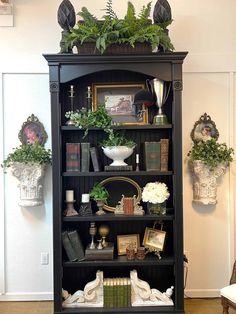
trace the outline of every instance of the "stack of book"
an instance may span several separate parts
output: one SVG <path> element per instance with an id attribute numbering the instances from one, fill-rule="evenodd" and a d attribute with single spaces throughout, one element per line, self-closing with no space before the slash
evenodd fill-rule
<path id="1" fill-rule="evenodd" d="M 145 170 L 148 171 L 168 171 L 168 163 L 169 143 L 169 139 L 162 139 L 158 142 L 155 141 L 151 142 L 144 142 L 144 156 Z"/>
<path id="2" fill-rule="evenodd" d="M 85 172 L 89 171 L 90 167 L 90 143 L 66 143 L 66 171 L 78 171 Z"/>
<path id="3" fill-rule="evenodd" d="M 69 260 L 70 261 L 81 261 L 85 259 L 84 253 L 84 249 L 78 233 L 76 230 L 73 230 L 69 231 L 63 231 L 62 234 L 62 243 Z"/>
<path id="4" fill-rule="evenodd" d="M 105 278 L 103 284 L 104 307 L 105 308 L 118 308 L 127 307 L 131 306 L 131 285 L 130 278 Z"/>

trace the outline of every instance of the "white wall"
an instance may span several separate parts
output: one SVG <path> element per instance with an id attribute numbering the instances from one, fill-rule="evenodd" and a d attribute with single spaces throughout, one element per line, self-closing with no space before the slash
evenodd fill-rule
<path id="1" fill-rule="evenodd" d="M 220 133 L 219 140 L 235 147 L 235 130 L 236 48 L 236 38 L 233 31 L 236 18 L 235 0 L 187 0 L 169 0 L 172 10 L 174 21 L 169 28 L 171 38 L 177 51 L 189 51 L 184 66 L 183 119 L 183 154 L 185 158 L 191 144 L 190 133 L 194 123 L 206 111 L 215 122 Z M 0 53 L 0 119 L 1 123 L 0 142 L 0 156 L 1 160 L 16 146 L 20 144 L 17 136 L 22 124 L 31 113 L 35 114 L 44 125 L 49 136 L 47 147 L 50 147 L 50 105 L 48 85 L 48 66 L 41 53 L 57 53 L 59 49 L 60 34 L 61 30 L 57 22 L 57 9 L 61 1 L 52 0 L 30 1 L 15 0 L 15 12 L 14 27 L 0 27 L 1 48 Z M 43 206 L 28 209 L 17 206 L 18 191 L 15 180 L 9 172 L 6 176 L 1 173 L 0 190 L 3 196 L 0 200 L 0 291 L 0 300 L 19 300 L 48 299 L 52 298 L 52 217 L 51 194 L 51 173 L 49 168 L 46 177 L 45 202 Z M 189 273 L 186 294 L 190 296 L 218 296 L 218 290 L 228 282 L 235 253 L 235 164 L 220 181 L 218 189 L 218 202 L 216 206 L 199 206 L 192 204 L 192 190 L 191 181 L 186 162 L 183 160 L 184 188 L 184 203 L 185 249 L 189 258 Z M 102 16 L 101 7 L 105 7 L 106 1 L 77 0 L 72 2 L 77 12 L 82 6 L 86 6 L 98 16 Z M 122 18 L 126 8 L 126 0 L 114 1 L 114 8 Z M 45 266 L 40 265 L 40 252 L 49 252 L 49 265 Z M 147 1 L 133 0 L 138 11 Z"/>

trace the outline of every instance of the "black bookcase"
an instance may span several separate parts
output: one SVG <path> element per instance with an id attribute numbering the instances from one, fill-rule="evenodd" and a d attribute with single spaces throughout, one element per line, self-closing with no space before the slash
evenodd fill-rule
<path id="1" fill-rule="evenodd" d="M 182 127 L 181 122 L 182 64 L 187 52 L 176 52 L 172 53 L 156 53 L 143 55 L 82 56 L 71 54 L 44 54 L 49 66 L 49 73 L 51 100 L 52 132 L 53 173 L 53 230 L 54 252 L 54 313 L 148 313 L 184 313 L 183 246 L 182 184 Z M 139 172 L 133 171 L 105 172 L 94 172 L 91 165 L 90 172 L 66 172 L 66 154 L 65 147 L 67 142 L 89 142 L 95 147 L 105 134 L 101 129 L 90 129 L 87 139 L 82 139 L 84 131 L 72 126 L 66 126 L 65 112 L 70 110 L 70 101 L 68 95 L 70 85 L 74 85 L 76 92 L 74 104 L 74 109 L 87 106 L 86 91 L 93 83 L 125 83 L 144 82 L 155 77 L 171 83 L 171 91 L 163 108 L 168 117 L 169 124 L 162 126 L 154 126 L 151 119 L 158 109 L 154 106 L 149 108 L 149 125 L 123 125 L 116 128 L 125 130 L 127 136 L 133 139 L 137 143 L 136 152 L 140 153 L 141 159 L 142 142 L 147 141 L 157 141 L 163 138 L 169 138 L 169 158 L 168 171 L 145 171 L 141 163 Z M 131 178 L 142 187 L 148 182 L 161 181 L 167 184 L 171 195 L 167 202 L 167 215 L 160 217 L 152 215 L 136 216 L 117 216 L 110 212 L 103 216 L 73 217 L 64 217 L 63 212 L 65 208 L 65 190 L 70 189 L 74 190 L 76 202 L 75 207 L 78 210 L 82 193 L 88 192 L 95 183 L 113 176 L 122 176 Z M 72 293 L 78 290 L 83 290 L 85 283 L 95 279 L 96 270 L 102 270 L 105 277 L 129 277 L 129 272 L 134 269 L 138 271 L 139 278 L 148 282 L 151 287 L 164 291 L 170 286 L 174 286 L 173 300 L 175 306 L 152 306 L 121 308 L 62 308 L 62 288 Z M 69 262 L 62 247 L 61 233 L 65 229 L 76 229 L 79 233 L 84 247 L 90 242 L 89 227 L 91 220 L 97 224 L 108 224 L 110 228 L 109 240 L 115 243 L 115 256 L 114 260 Z M 163 222 L 163 228 L 167 233 L 165 249 L 160 260 L 152 254 L 148 254 L 144 260 L 127 260 L 125 256 L 117 256 L 116 235 L 121 234 L 139 233 L 141 242 L 144 234 L 145 227 L 152 227 L 154 222 L 161 218 Z M 135 166 L 135 153 L 128 159 L 128 163 Z M 109 160 L 101 155 L 103 164 L 108 164 Z M 145 210 L 146 203 L 142 203 Z"/>

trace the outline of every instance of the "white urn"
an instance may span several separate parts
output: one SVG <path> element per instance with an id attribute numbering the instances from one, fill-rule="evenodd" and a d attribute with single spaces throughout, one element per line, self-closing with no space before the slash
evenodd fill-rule
<path id="1" fill-rule="evenodd" d="M 20 163 L 18 162 L 13 164 L 12 169 L 12 173 L 19 181 L 20 198 L 18 204 L 25 207 L 30 206 L 32 207 L 42 205 L 44 201 L 43 198 L 43 179 L 45 172 L 46 164 L 39 164 L 31 163 L 33 164 Z"/>
<path id="2" fill-rule="evenodd" d="M 134 148 L 135 147 L 119 146 L 113 146 L 109 147 L 102 147 L 104 154 L 109 158 L 113 160 L 113 162 L 109 165 L 112 166 L 127 166 L 127 163 L 124 162 L 124 160 L 132 155 Z"/>
<path id="3" fill-rule="evenodd" d="M 224 174 L 226 170 L 228 164 L 222 163 L 215 169 L 211 171 L 210 170 L 208 166 L 204 164 L 201 160 L 196 160 L 191 163 L 192 167 L 193 177 L 193 202 L 198 203 L 205 205 L 216 204 L 217 202 L 217 178 Z"/>

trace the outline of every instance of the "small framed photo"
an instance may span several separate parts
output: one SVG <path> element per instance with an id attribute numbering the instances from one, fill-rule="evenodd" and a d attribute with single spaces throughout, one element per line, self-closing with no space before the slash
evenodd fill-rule
<path id="1" fill-rule="evenodd" d="M 128 235 L 117 235 L 117 245 L 118 255 L 126 255 L 126 248 L 130 246 L 132 246 L 134 249 L 135 253 L 137 253 L 137 249 L 140 245 L 140 241 L 139 234 L 130 234 Z"/>
<path id="2" fill-rule="evenodd" d="M 143 241 L 143 246 L 151 251 L 154 251 L 159 252 L 163 251 L 165 242 L 166 234 L 166 232 L 164 231 L 146 227 Z"/>
<path id="3" fill-rule="evenodd" d="M 195 122 L 194 126 L 191 132 L 191 137 L 193 141 L 194 142 L 198 142 L 202 141 L 204 142 L 213 138 L 214 138 L 217 140 L 219 136 L 219 133 L 216 127 L 216 125 L 214 121 L 212 121 L 210 116 L 205 113 L 199 118 L 199 120 Z"/>
<path id="4" fill-rule="evenodd" d="M 19 132 L 18 137 L 20 140 L 22 144 L 27 145 L 25 144 L 30 144 L 39 143 L 40 145 L 44 145 L 47 140 L 48 137 L 43 125 L 39 120 L 33 113 L 32 115 L 28 117 L 26 122 L 24 122 Z"/>
<path id="5" fill-rule="evenodd" d="M 104 105 L 108 113 L 113 119 L 114 123 L 135 125 L 140 124 L 148 124 L 148 111 L 142 104 L 134 105 L 134 95 L 140 90 L 145 88 L 145 83 L 122 83 L 112 84 L 108 83 L 102 84 L 96 84 L 96 83 L 92 85 L 93 102 L 92 107 L 93 111 L 96 111 L 99 105 Z"/>

